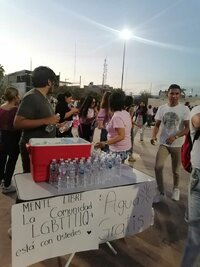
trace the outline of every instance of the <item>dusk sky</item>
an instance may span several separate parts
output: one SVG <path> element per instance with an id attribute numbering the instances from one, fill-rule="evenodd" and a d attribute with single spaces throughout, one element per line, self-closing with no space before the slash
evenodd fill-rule
<path id="1" fill-rule="evenodd" d="M 125 28 L 129 28 L 133 34 L 132 38 L 126 42 L 125 70 L 124 75 L 124 90 L 128 93 L 138 93 L 144 90 L 151 91 L 154 95 L 160 90 L 164 90 L 172 83 L 180 84 L 181 88 L 186 88 L 188 95 L 193 89 L 193 94 L 200 94 L 200 0 L 194 0 L 85 0 L 16 0 L 0 0 L 0 64 L 4 67 L 6 74 L 25 69 L 31 70 L 40 65 L 48 66 L 61 76 L 62 81 L 79 82 L 80 76 L 82 85 L 88 85 L 90 81 L 96 84 L 102 84 L 103 66 L 106 57 L 107 63 L 107 84 L 114 87 L 120 87 L 121 82 L 123 50 L 124 40 L 120 39 L 119 32 Z"/>

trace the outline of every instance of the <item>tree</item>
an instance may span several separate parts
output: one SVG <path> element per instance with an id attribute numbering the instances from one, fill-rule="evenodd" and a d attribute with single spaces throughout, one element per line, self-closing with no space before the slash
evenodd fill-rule
<path id="1" fill-rule="evenodd" d="M 4 72 L 5 72 L 4 68 L 0 63 L 0 95 L 2 95 L 4 90 Z"/>
<path id="2" fill-rule="evenodd" d="M 145 91 L 141 91 L 140 94 L 140 101 L 143 101 L 147 106 L 148 102 L 148 98 L 152 97 L 151 96 L 151 93 L 147 91 L 143 90 Z"/>

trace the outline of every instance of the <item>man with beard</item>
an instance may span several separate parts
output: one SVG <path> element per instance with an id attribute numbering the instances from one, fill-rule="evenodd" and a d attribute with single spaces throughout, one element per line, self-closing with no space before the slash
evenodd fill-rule
<path id="1" fill-rule="evenodd" d="M 19 145 L 20 145 L 20 151 L 22 160 L 22 164 L 24 173 L 30 172 L 30 162 L 28 153 L 26 148 L 26 144 L 28 143 L 30 138 L 50 138 L 56 136 L 56 124 L 60 121 L 60 116 L 54 114 L 54 111 L 49 101 L 48 96 L 53 90 L 53 88 L 56 82 L 56 76 L 54 72 L 49 68 L 44 66 L 40 66 L 35 69 L 32 74 L 32 81 L 34 88 L 25 94 L 20 105 L 14 120 L 14 127 L 17 129 L 22 129 L 22 133 Z"/>
<path id="2" fill-rule="evenodd" d="M 155 169 L 155 173 L 157 184 L 157 194 L 154 199 L 154 203 L 158 203 L 163 199 L 164 195 L 163 170 L 165 162 L 169 154 L 171 156 L 171 160 L 173 177 L 173 187 L 172 200 L 178 201 L 180 197 L 179 182 L 181 160 L 180 157 L 181 151 L 181 147 L 183 143 L 183 136 L 188 133 L 189 127 L 189 121 L 190 111 L 186 106 L 179 103 L 179 99 L 181 95 L 181 90 L 180 86 L 176 84 L 172 84 L 169 88 L 167 93 L 168 97 L 168 103 L 163 105 L 159 107 L 155 117 L 155 125 L 152 133 L 151 144 L 154 145 L 157 139 L 157 135 L 161 125 L 160 141 L 160 145 L 156 156 Z"/>

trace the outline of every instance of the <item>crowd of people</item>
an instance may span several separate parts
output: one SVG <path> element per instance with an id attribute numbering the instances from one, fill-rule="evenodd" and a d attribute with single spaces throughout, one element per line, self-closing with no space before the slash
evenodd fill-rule
<path id="1" fill-rule="evenodd" d="M 60 131 L 66 124 L 66 122 L 73 121 L 78 115 L 78 136 L 92 143 L 95 128 L 101 129 L 100 139 L 95 145 L 95 147 L 113 153 L 120 154 L 123 163 L 127 158 L 131 163 L 135 161 L 133 154 L 133 146 L 135 137 L 138 132 L 140 133 L 140 141 L 144 142 L 144 132 L 147 127 L 153 127 L 152 132 L 151 144 L 154 145 L 157 140 L 157 136 L 160 129 L 159 147 L 155 160 L 155 176 L 157 184 L 157 192 L 154 198 L 154 204 L 164 200 L 165 194 L 163 176 L 163 168 L 167 158 L 170 154 L 173 177 L 173 186 L 172 199 L 177 202 L 180 197 L 180 191 L 179 187 L 181 162 L 180 155 L 184 137 L 190 129 L 192 136 L 200 127 L 200 106 L 193 108 L 191 114 L 187 105 L 180 104 L 181 89 L 179 85 L 175 84 L 170 85 L 168 89 L 168 102 L 157 109 L 147 105 L 142 101 L 136 106 L 133 105 L 133 100 L 132 96 L 126 96 L 122 90 L 115 90 L 112 92 L 105 92 L 101 100 L 99 109 L 97 108 L 96 99 L 90 95 L 86 97 L 78 107 L 74 106 L 72 102 L 72 96 L 70 92 L 66 92 L 58 95 L 56 104 L 53 106 L 49 100 L 49 96 L 53 91 L 54 86 L 56 82 L 56 74 L 48 67 L 40 66 L 33 71 L 32 76 L 32 81 L 34 88 L 25 94 L 21 101 L 18 90 L 12 87 L 8 87 L 5 91 L 4 97 L 5 101 L 0 108 L 0 181 L 3 193 L 12 193 L 15 189 L 11 182 L 17 160 L 20 152 L 24 174 L 30 172 L 30 161 L 26 146 L 30 138 L 72 137 L 72 125 L 65 127 L 65 131 Z M 188 218 L 189 226 L 187 242 L 181 266 L 184 267 L 188 266 L 195 267 L 200 263 L 200 227 L 199 229 L 200 217 L 199 201 L 200 193 L 200 162 L 199 158 L 200 144 L 200 140 L 197 139 L 191 154 L 191 160 L 193 168 L 189 185 L 188 210 Z"/>

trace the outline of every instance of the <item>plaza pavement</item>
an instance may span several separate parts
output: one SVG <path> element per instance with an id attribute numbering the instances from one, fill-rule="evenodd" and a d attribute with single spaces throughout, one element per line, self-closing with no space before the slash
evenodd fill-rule
<path id="1" fill-rule="evenodd" d="M 100 245 L 100 249 L 86 252 L 80 252 L 76 254 L 69 267 L 157 267 L 178 267 L 180 263 L 181 257 L 183 250 L 187 232 L 187 226 L 184 220 L 184 214 L 187 201 L 187 188 L 189 176 L 182 168 L 181 173 L 181 183 L 180 181 L 181 196 L 180 201 L 176 202 L 171 200 L 172 184 L 172 177 L 170 163 L 170 159 L 168 159 L 164 170 L 164 178 L 167 196 L 166 200 L 162 203 L 154 205 L 155 211 L 155 218 L 154 225 L 143 232 L 139 234 L 111 242 L 118 254 L 114 256 L 105 243 Z M 16 194 L 5 195 L 0 192 L 0 206 L 1 210 L 0 215 L 0 267 L 11 267 L 11 241 L 8 236 L 7 231 L 10 226 L 10 219 L 11 207 L 15 202 Z M 147 128 L 145 131 L 145 137 L 143 142 L 139 142 L 139 136 L 136 136 L 134 147 L 134 154 L 137 161 L 130 164 L 126 162 L 127 164 L 153 177 L 154 177 L 154 165 L 155 157 L 158 145 L 152 146 L 150 143 L 151 129 Z M 31 267 L 49 267 L 64 266 L 69 255 L 61 257 L 47 260 L 31 265 Z M 20 158 L 16 167 L 16 173 L 22 171 Z M 94 143 L 99 139 L 99 130 L 95 131 Z"/>

